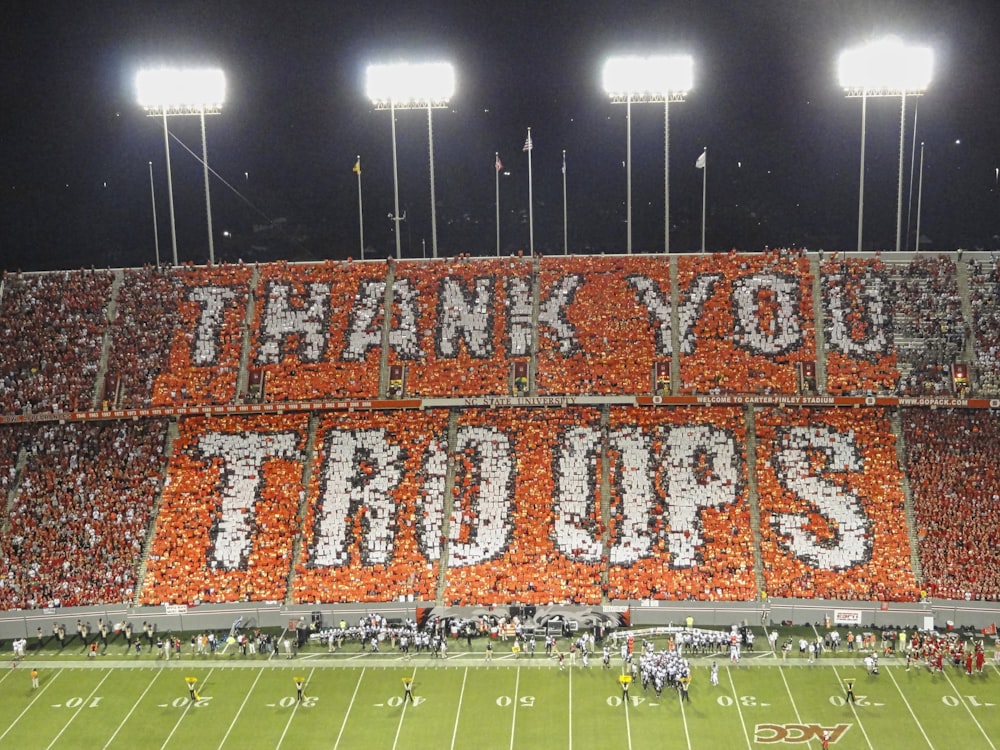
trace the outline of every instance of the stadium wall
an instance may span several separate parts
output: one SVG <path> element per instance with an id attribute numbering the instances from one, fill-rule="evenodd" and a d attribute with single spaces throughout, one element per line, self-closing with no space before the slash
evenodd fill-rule
<path id="1" fill-rule="evenodd" d="M 902 627 L 926 629 L 931 622 L 937 630 L 972 628 L 980 630 L 1000 621 L 1000 604 L 932 599 L 918 603 L 891 603 L 773 598 L 766 601 L 705 603 L 701 602 L 635 601 L 595 607 L 544 607 L 546 617 L 560 616 L 587 624 L 596 616 L 626 622 L 632 626 L 683 625 L 690 616 L 698 627 L 727 627 L 734 624 L 782 624 L 826 626 L 826 622 L 843 627 Z M 144 622 L 155 624 L 158 633 L 230 629 L 238 619 L 243 627 L 291 628 L 293 622 L 312 622 L 315 613 L 327 628 L 343 619 L 354 625 L 364 615 L 377 613 L 389 619 L 417 619 L 419 611 L 436 607 L 431 602 L 394 602 L 375 605 L 351 604 L 319 604 L 307 607 L 260 603 L 187 606 L 126 607 L 122 605 L 0 612 L 0 641 L 21 637 L 32 639 L 40 626 L 45 637 L 50 637 L 56 624 L 64 624 L 69 635 L 75 635 L 75 620 L 91 623 L 92 634 L 100 617 L 114 625 L 129 620 L 138 635 Z M 511 607 L 447 607 L 448 616 L 472 618 L 488 612 L 499 616 L 511 613 Z"/>

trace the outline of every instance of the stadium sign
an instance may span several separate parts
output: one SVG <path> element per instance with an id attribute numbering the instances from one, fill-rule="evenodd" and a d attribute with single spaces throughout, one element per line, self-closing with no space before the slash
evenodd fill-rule
<path id="1" fill-rule="evenodd" d="M 847 625 L 856 626 L 861 624 L 862 614 L 861 610 L 855 610 L 835 609 L 833 613 L 833 622 L 837 625 Z"/>

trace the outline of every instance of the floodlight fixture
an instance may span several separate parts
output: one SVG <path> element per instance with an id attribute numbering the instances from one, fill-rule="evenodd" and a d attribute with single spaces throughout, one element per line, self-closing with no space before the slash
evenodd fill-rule
<path id="1" fill-rule="evenodd" d="M 886 37 L 863 46 L 842 52 L 837 66 L 839 81 L 849 97 L 864 97 L 919 95 L 927 89 L 933 77 L 933 51 L 927 47 L 906 46 L 898 37 Z"/>
<path id="2" fill-rule="evenodd" d="M 136 87 L 139 104 L 152 115 L 169 114 L 217 114 L 224 103 L 226 90 L 226 79 L 222 70 L 211 68 L 193 68 L 187 69 L 160 68 L 143 70 L 136 75 Z"/>
<path id="3" fill-rule="evenodd" d="M 209 263 L 214 265 L 214 242 L 210 194 L 205 116 L 220 113 L 226 95 L 226 81 L 224 72 L 215 68 L 163 68 L 140 70 L 136 77 L 136 88 L 138 103 L 149 115 L 163 118 L 174 265 L 178 264 L 175 220 L 167 116 L 194 115 L 200 116 L 202 144 L 202 157 L 206 202 L 209 255 Z"/>
<path id="4" fill-rule="evenodd" d="M 434 63 L 403 63 L 370 65 L 367 69 L 366 82 L 366 93 L 377 109 L 386 109 L 392 107 L 396 109 L 425 108 L 429 106 L 437 108 L 445 108 L 455 91 L 455 73 L 452 64 L 443 62 Z"/>
<path id="5" fill-rule="evenodd" d="M 652 56 L 621 56 L 608 58 L 603 69 L 603 83 L 606 93 L 617 103 L 625 103 L 627 99 L 636 102 L 651 102 L 682 101 L 693 86 L 693 58 L 686 55 L 656 55 Z"/>
<path id="6" fill-rule="evenodd" d="M 906 96 L 921 96 L 932 82 L 934 57 L 933 52 L 929 47 L 907 46 L 898 37 L 889 36 L 843 52 L 838 61 L 838 78 L 847 98 L 862 98 L 862 127 L 860 169 L 857 250 L 862 251 L 867 99 L 871 97 L 901 97 L 900 142 L 898 173 L 896 237 L 896 251 L 901 250 L 902 234 L 902 199 Z"/>
<path id="7" fill-rule="evenodd" d="M 673 102 L 682 102 L 693 86 L 693 57 L 686 55 L 655 55 L 651 56 L 618 56 L 609 58 L 604 65 L 602 78 L 605 91 L 610 97 L 612 102 L 626 104 L 627 141 L 626 146 L 626 213 L 627 253 L 632 254 L 631 148 L 631 104 L 636 103 L 662 103 L 664 107 L 664 147 L 665 157 L 664 180 L 665 191 L 664 210 L 664 252 L 669 254 L 670 219 L 669 214 L 669 105 Z"/>
<path id="8" fill-rule="evenodd" d="M 376 64 L 368 66 L 366 73 L 366 93 L 376 110 L 389 110 L 391 114 L 393 160 L 394 214 L 392 218 L 395 224 L 396 256 L 401 257 L 400 215 L 398 189 L 398 166 L 395 121 L 395 110 L 400 109 L 427 109 L 429 152 L 432 247 L 432 255 L 436 258 L 438 254 L 437 242 L 432 113 L 433 109 L 446 108 L 455 90 L 455 73 L 452 64 L 444 62 L 410 63 Z"/>

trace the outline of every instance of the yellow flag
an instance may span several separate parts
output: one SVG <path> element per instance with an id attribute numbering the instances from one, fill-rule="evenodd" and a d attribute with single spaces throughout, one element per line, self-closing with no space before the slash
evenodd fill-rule
<path id="1" fill-rule="evenodd" d="M 353 168 L 353 172 L 359 175 L 361 174 L 360 160 L 360 156 L 356 162 Z"/>

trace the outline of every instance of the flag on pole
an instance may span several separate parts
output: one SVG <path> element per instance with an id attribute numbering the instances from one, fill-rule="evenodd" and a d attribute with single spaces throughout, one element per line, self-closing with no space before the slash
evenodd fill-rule
<path id="1" fill-rule="evenodd" d="M 533 144 L 531 136 L 529 131 L 525 142 L 522 150 L 525 152 L 529 152 L 533 150 Z"/>
<path id="2" fill-rule="evenodd" d="M 699 169 L 704 169 L 707 164 L 707 152 L 703 151 L 697 159 L 695 166 Z"/>
<path id="3" fill-rule="evenodd" d="M 360 176 L 361 172 L 360 161 L 360 157 L 358 157 L 352 171 Z"/>
<path id="4" fill-rule="evenodd" d="M 497 172 L 499 172 L 503 169 L 503 165 L 500 159 L 498 154 L 496 155 L 495 164 L 495 168 Z"/>

